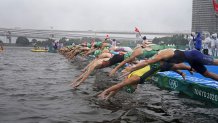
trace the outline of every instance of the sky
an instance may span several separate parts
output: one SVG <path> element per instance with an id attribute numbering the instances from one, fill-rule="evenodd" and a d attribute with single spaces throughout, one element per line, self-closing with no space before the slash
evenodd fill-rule
<path id="1" fill-rule="evenodd" d="M 139 27 L 140 31 L 147 32 L 191 32 L 192 8 L 192 0 L 0 0 L 0 28 L 10 28 L 33 29 L 43 29 L 66 30 L 83 30 L 106 31 L 133 31 L 135 27 Z"/>

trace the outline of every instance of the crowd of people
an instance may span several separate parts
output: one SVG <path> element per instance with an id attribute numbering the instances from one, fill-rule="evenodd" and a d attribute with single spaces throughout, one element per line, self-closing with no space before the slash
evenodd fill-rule
<path id="1" fill-rule="evenodd" d="M 197 35 L 193 34 L 192 33 L 193 47 L 190 46 L 190 50 L 184 51 L 177 49 L 161 49 L 163 50 L 152 49 L 151 42 L 147 40 L 146 36 L 143 37 L 142 43 L 138 45 L 133 49 L 129 47 L 118 47 L 116 44 L 116 40 L 110 40 L 106 39 L 101 42 L 95 42 L 87 43 L 87 42 L 77 45 L 73 45 L 64 47 L 59 50 L 60 54 L 64 55 L 68 59 L 72 60 L 78 57 L 89 57 L 93 58 L 86 67 L 82 70 L 80 75 L 69 84 L 74 88 L 78 88 L 82 83 L 83 85 L 85 81 L 89 76 L 95 69 L 101 69 L 112 66 L 114 68 L 107 74 L 112 77 L 118 72 L 122 73 L 121 77 L 125 78 L 120 82 L 106 89 L 102 93 L 98 94 L 101 99 L 108 99 L 112 96 L 116 94 L 120 89 L 124 88 L 131 88 L 132 92 L 137 88 L 137 84 L 142 84 L 153 75 L 161 71 L 173 71 L 181 75 L 184 80 L 186 75 L 180 70 L 188 70 L 192 74 L 193 72 L 197 72 L 208 78 L 218 81 L 218 74 L 208 71 L 205 65 L 218 65 L 218 59 L 215 59 L 210 55 L 202 53 L 201 34 L 197 32 Z M 189 65 L 183 63 L 185 62 L 189 63 Z M 122 71 L 118 71 L 121 69 L 122 67 Z M 202 43 L 205 44 L 205 41 Z"/>
<path id="2" fill-rule="evenodd" d="M 203 34 L 199 32 L 195 33 L 196 32 L 192 32 L 188 39 L 189 39 L 189 49 L 191 50 L 196 49 L 207 55 L 212 55 L 210 56 L 218 57 L 218 42 L 217 33 L 214 33 L 210 35 L 210 33 L 203 33 Z"/>

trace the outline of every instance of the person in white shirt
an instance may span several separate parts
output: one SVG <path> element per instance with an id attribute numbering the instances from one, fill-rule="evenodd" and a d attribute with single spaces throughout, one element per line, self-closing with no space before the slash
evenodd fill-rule
<path id="1" fill-rule="evenodd" d="M 209 46 L 211 42 L 210 34 L 206 34 L 205 36 L 205 40 L 203 40 L 203 53 L 207 55 L 211 54 L 208 52 L 210 51 L 209 48 L 210 50 Z"/>
<path id="2" fill-rule="evenodd" d="M 113 42 L 111 43 L 113 48 L 116 49 L 116 39 L 112 39 L 111 41 Z"/>
<path id="3" fill-rule="evenodd" d="M 211 48 L 212 56 L 215 56 L 216 54 L 215 50 L 216 52 L 216 42 L 217 34 L 215 33 L 216 34 L 212 34 L 211 39 Z"/>
<path id="4" fill-rule="evenodd" d="M 218 54 L 218 40 L 216 32 L 215 34 L 215 55 L 217 58 Z"/>
<path id="5" fill-rule="evenodd" d="M 189 45 L 189 50 L 190 50 L 194 49 L 195 45 L 194 47 L 194 40 L 195 32 L 192 32 L 190 36 L 188 37 Z"/>

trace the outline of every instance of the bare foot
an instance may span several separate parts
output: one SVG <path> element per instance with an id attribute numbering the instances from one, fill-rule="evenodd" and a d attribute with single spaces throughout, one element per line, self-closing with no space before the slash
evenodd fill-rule
<path id="1" fill-rule="evenodd" d="M 186 74 L 184 73 L 181 74 L 181 75 L 184 80 L 187 80 L 185 78 Z"/>
<path id="2" fill-rule="evenodd" d="M 196 72 L 192 67 L 189 71 L 189 72 L 192 76 L 194 72 Z"/>

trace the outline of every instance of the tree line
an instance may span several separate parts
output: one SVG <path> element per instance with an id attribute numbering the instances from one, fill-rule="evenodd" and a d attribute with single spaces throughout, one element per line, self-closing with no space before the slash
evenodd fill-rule
<path id="1" fill-rule="evenodd" d="M 172 35 L 174 36 L 158 37 L 160 38 L 155 37 L 152 41 L 152 43 L 156 44 L 160 44 L 160 45 L 164 44 L 167 45 L 171 44 L 178 45 L 184 45 L 184 46 L 188 44 L 188 41 L 185 35 Z M 55 41 L 54 39 L 50 39 L 42 40 L 32 39 L 31 41 L 27 38 L 23 36 L 21 36 L 16 39 L 16 45 L 21 46 L 32 46 L 36 44 L 38 46 L 47 46 L 51 45 L 53 41 Z M 80 38 L 74 38 L 68 39 L 64 37 L 58 40 L 59 42 L 64 44 L 64 46 L 70 45 L 74 43 L 75 44 L 80 44 L 84 42 L 101 41 L 102 41 L 101 39 L 97 38 L 86 37 Z M 136 42 L 134 41 L 118 41 L 120 45 L 125 46 L 133 45 Z"/>

